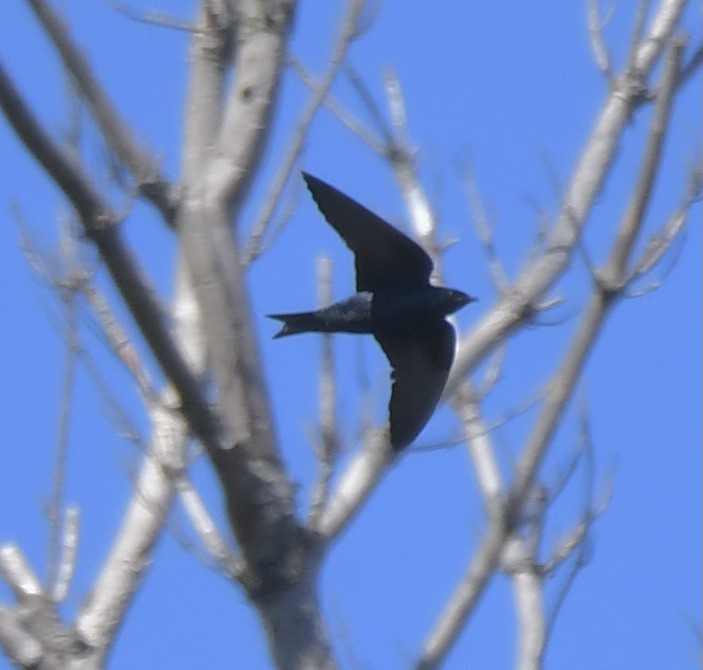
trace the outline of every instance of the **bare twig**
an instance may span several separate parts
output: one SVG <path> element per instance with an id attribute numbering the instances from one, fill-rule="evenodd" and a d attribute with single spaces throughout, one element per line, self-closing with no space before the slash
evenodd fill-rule
<path id="1" fill-rule="evenodd" d="M 293 168 L 301 153 L 310 127 L 320 108 L 324 103 L 335 80 L 346 58 L 347 51 L 358 33 L 361 13 L 364 6 L 364 0 L 349 0 L 346 15 L 342 21 L 338 39 L 334 47 L 325 73 L 313 90 L 313 94 L 298 123 L 286 155 L 279 163 L 279 167 L 268 194 L 254 225 L 244 252 L 243 265 L 248 265 L 261 254 L 264 248 L 264 237 L 270 224 L 276 207 Z"/>
<path id="2" fill-rule="evenodd" d="M 16 544 L 11 543 L 0 546 L 0 574 L 5 582 L 13 592 L 16 598 L 20 601 L 27 596 L 42 595 L 44 591 L 40 580 L 30 566 L 24 554 Z"/>
<path id="3" fill-rule="evenodd" d="M 177 203 L 172 187 L 162 175 L 156 160 L 142 147 L 137 144 L 134 135 L 118 112 L 95 76 L 87 59 L 78 48 L 71 37 L 68 28 L 45 0 L 27 0 L 48 35 L 54 44 L 67 70 L 75 80 L 78 89 L 88 102 L 102 133 L 110 147 L 130 170 L 141 192 L 158 208 L 166 222 L 173 226 Z"/>
<path id="4" fill-rule="evenodd" d="M 513 511 L 517 510 L 528 493 L 549 442 L 565 405 L 585 363 L 586 358 L 601 327 L 614 297 L 613 291 L 622 291 L 627 270 L 627 262 L 641 225 L 645 210 L 650 197 L 654 176 L 659 165 L 659 158 L 676 78 L 681 45 L 674 43 L 663 77 L 665 83 L 658 102 L 653 121 L 640 175 L 630 207 L 623 220 L 610 258 L 604 270 L 598 274 L 603 283 L 596 286 L 579 328 L 563 360 L 562 366 L 550 383 L 546 396 L 545 405 L 522 455 L 511 492 Z"/>
<path id="5" fill-rule="evenodd" d="M 691 172 L 685 195 L 680 204 L 670 216 L 659 233 L 650 238 L 639 259 L 634 263 L 634 267 L 628 281 L 629 285 L 638 280 L 653 269 L 670 249 L 675 240 L 679 238 L 684 230 L 687 219 L 687 213 L 693 203 L 700 199 L 703 188 L 703 163 Z"/>
<path id="6" fill-rule="evenodd" d="M 626 61 L 631 72 L 634 71 L 636 57 L 640 49 L 643 37 L 646 22 L 649 12 L 650 0 L 640 0 L 638 6 L 634 21 L 630 42 L 629 54 Z"/>
<path id="7" fill-rule="evenodd" d="M 607 22 L 607 18 L 603 21 L 600 11 L 600 0 L 588 0 L 588 30 L 591 46 L 596 64 L 604 75 L 608 80 L 612 80 L 612 69 L 610 56 L 603 38 L 603 29 Z"/>
<path id="8" fill-rule="evenodd" d="M 499 300 L 496 306 L 481 318 L 470 333 L 460 342 L 455 362 L 444 393 L 445 398 L 454 391 L 467 372 L 480 362 L 506 335 L 514 330 L 533 311 L 536 303 L 562 274 L 570 262 L 576 241 L 605 179 L 612 168 L 622 135 L 634 111 L 641 102 L 641 80 L 648 75 L 667 44 L 686 3 L 682 0 L 663 3 L 653 18 L 649 32 L 637 51 L 634 71 L 626 77 L 621 76 L 616 79 L 584 151 L 572 175 L 571 181 L 565 192 L 562 212 L 548 237 L 545 252 L 521 272 L 510 294 Z"/>
<path id="9" fill-rule="evenodd" d="M 118 0 L 105 0 L 116 11 L 129 19 L 139 23 L 172 29 L 184 32 L 193 32 L 196 28 L 191 22 L 158 12 L 140 12 L 130 7 L 125 3 Z"/>
<path id="10" fill-rule="evenodd" d="M 526 551 L 522 558 L 521 565 L 513 570 L 510 576 L 513 590 L 513 595 L 517 616 L 517 634 L 516 667 L 520 670 L 539 670 L 543 667 L 542 659 L 546 646 L 546 619 L 544 610 L 543 579 L 536 565 L 534 553 Z M 524 546 L 524 541 L 519 543 Z"/>
<path id="11" fill-rule="evenodd" d="M 478 237 L 484 249 L 488 262 L 489 271 L 498 295 L 505 295 L 509 289 L 509 279 L 496 251 L 494 243 L 493 228 L 488 218 L 482 197 L 472 171 L 470 168 L 465 167 L 462 171 L 462 181 L 465 188 L 472 217 Z"/>
<path id="12" fill-rule="evenodd" d="M 94 644 L 98 657 L 106 654 L 128 605 L 150 563 L 149 557 L 166 526 L 177 484 L 183 485 L 189 430 L 180 413 L 171 408 L 178 402 L 172 389 L 166 387 L 157 402 L 147 402 L 151 424 L 151 440 L 134 483 L 132 496 L 111 550 L 103 564 L 89 599 L 83 605 L 76 620 L 76 627 L 83 639 Z M 201 375 L 206 363 L 199 328 L 199 313 L 194 307 L 193 291 L 182 263 L 178 264 L 173 308 L 175 333 L 179 346 L 196 376 Z M 206 546 L 220 563 L 221 569 L 227 574 L 235 574 L 236 562 L 217 539 L 215 524 L 209 524 L 206 510 L 198 504 L 197 494 L 193 491 L 182 496 L 185 509 Z M 108 330 L 122 339 L 115 327 L 116 319 Z M 191 353 L 200 347 L 199 355 Z"/>
<path id="13" fill-rule="evenodd" d="M 22 250 L 30 267 L 39 280 L 48 285 L 60 298 L 67 292 L 81 292 L 97 314 L 98 322 L 110 348 L 134 375 L 137 386 L 141 391 L 146 401 L 150 402 L 156 399 L 144 367 L 140 362 L 135 348 L 130 343 L 125 331 L 108 305 L 106 299 L 95 287 L 93 280 L 93 273 L 86 267 L 74 267 L 69 277 L 64 277 L 60 266 L 38 250 L 32 238 L 29 228 L 19 207 L 13 203 L 13 209 L 20 231 Z M 131 442 L 140 442 L 139 433 L 118 400 L 95 363 L 90 353 L 79 340 L 79 333 L 77 327 L 71 335 L 73 342 L 66 341 L 66 346 L 72 346 L 79 360 L 86 370 L 113 417 L 120 435 Z M 56 327 L 65 335 L 67 331 L 62 325 L 57 323 Z"/>
<path id="14" fill-rule="evenodd" d="M 440 617 L 424 643 L 421 657 L 415 666 L 415 670 L 434 670 L 440 667 L 467 619 L 478 603 L 480 597 L 499 563 L 506 539 L 505 527 L 499 518 L 489 524 L 489 526 L 466 572 Z"/>
<path id="15" fill-rule="evenodd" d="M 75 296 L 75 291 L 70 288 L 62 293 L 65 325 L 65 342 L 64 365 L 57 436 L 52 495 L 47 511 L 49 522 L 49 552 L 48 561 L 47 592 L 53 594 L 59 589 L 59 575 L 62 558 L 65 534 L 62 530 L 63 507 L 65 492 L 69 437 L 70 419 L 72 408 L 78 345 Z"/>
<path id="16" fill-rule="evenodd" d="M 685 42 L 681 40 L 674 40 L 666 63 L 661 85 L 657 98 L 654 115 L 641 169 L 633 196 L 616 240 L 609 266 L 612 274 L 622 276 L 625 272 L 636 239 L 642 226 L 645 214 L 651 199 L 652 190 L 659 165 L 665 137 L 668 131 L 669 119 L 678 73 L 678 67 Z M 606 276 L 606 281 L 612 279 Z"/>
<path id="17" fill-rule="evenodd" d="M 11 124 L 26 146 L 69 199 L 79 215 L 85 232 L 96 245 L 124 299 L 163 369 L 178 390 L 182 401 L 182 410 L 187 416 L 191 426 L 205 444 L 218 449 L 220 427 L 202 396 L 199 385 L 184 363 L 162 321 L 159 308 L 149 288 L 149 283 L 123 244 L 115 228 L 116 219 L 113 211 L 104 203 L 80 168 L 50 139 L 20 96 L 4 69 L 0 63 L 0 106 Z"/>
<path id="18" fill-rule="evenodd" d="M 395 174 L 403 196 L 409 221 L 418 240 L 432 258 L 434 266 L 433 279 L 438 282 L 442 280 L 441 249 L 436 239 L 437 223 L 436 216 L 420 183 L 414 159 L 415 151 L 410 144 L 407 123 L 407 114 L 405 101 L 400 82 L 395 72 L 387 67 L 384 71 L 385 92 L 391 119 L 391 126 L 389 130 L 390 142 L 386 156 Z"/>
<path id="19" fill-rule="evenodd" d="M 360 76 L 352 66 L 347 63 L 346 72 L 347 76 L 350 82 L 373 121 L 383 140 L 381 147 L 381 155 L 387 157 L 393 145 L 393 140 L 391 130 L 374 98 Z"/>
<path id="20" fill-rule="evenodd" d="M 335 98 L 329 93 L 324 102 L 325 107 L 345 126 L 375 153 L 379 155 L 384 155 L 386 144 L 372 133 L 347 109 Z M 319 88 L 319 84 L 297 59 L 291 57 L 288 62 L 290 67 L 307 87 L 314 91 Z"/>
<path id="21" fill-rule="evenodd" d="M 658 11 L 652 18 L 650 29 L 646 39 L 638 41 L 638 48 L 633 61 L 628 61 L 630 73 L 647 73 L 667 47 L 682 14 L 687 4 L 687 0 L 669 0 L 660 4 Z M 643 20 L 646 19 L 647 12 L 643 12 Z M 648 4 L 649 0 L 642 0 Z M 633 34 L 637 33 L 636 29 Z"/>
<path id="22" fill-rule="evenodd" d="M 683 65 L 680 70 L 677 82 L 677 88 L 678 88 L 686 84 L 690 77 L 698 71 L 703 63 L 703 44 L 700 44 Z"/>
<path id="23" fill-rule="evenodd" d="M 79 284 L 81 291 L 95 314 L 102 333 L 109 347 L 132 376 L 139 391 L 147 401 L 153 401 L 156 396 L 147 369 L 141 360 L 137 350 L 103 294 L 96 287 L 93 281 L 87 278 Z"/>
<path id="24" fill-rule="evenodd" d="M 103 657 L 113 642 L 115 631 L 119 626 L 149 564 L 148 558 L 163 530 L 174 496 L 174 483 L 170 473 L 176 471 L 184 450 L 187 434 L 184 422 L 179 416 L 155 406 L 150 412 L 153 429 L 153 436 L 149 451 L 143 462 L 134 486 L 134 491 L 111 549 L 94 583 L 89 597 L 83 604 L 76 619 L 75 627 L 83 641 L 94 649 L 98 656 Z"/>
<path id="25" fill-rule="evenodd" d="M 486 516 L 490 518 L 497 514 L 496 506 L 500 507 L 504 491 L 504 486 L 489 433 L 482 416 L 477 395 L 470 382 L 465 381 L 457 390 L 452 399 L 453 406 L 457 414 L 463 422 L 465 441 L 470 453 L 486 512 Z"/>
<path id="26" fill-rule="evenodd" d="M 243 565 L 233 552 L 227 542 L 219 531 L 203 500 L 191 483 L 186 477 L 182 476 L 177 479 L 177 488 L 180 501 L 201 541 L 209 554 L 216 562 L 225 576 L 231 579 L 239 578 L 243 571 Z"/>
<path id="27" fill-rule="evenodd" d="M 49 596 L 52 601 L 58 603 L 64 601 L 68 594 L 75 570 L 78 550 L 80 513 L 78 507 L 68 506 L 65 511 L 63 526 L 61 554 L 58 558 L 58 566 L 53 581 L 49 582 L 51 587 Z"/>
<path id="28" fill-rule="evenodd" d="M 417 667 L 424 670 L 437 667 L 450 648 L 496 567 L 496 562 L 510 533 L 524 521 L 524 506 L 533 488 L 537 471 L 567 402 L 584 366 L 587 357 L 612 303 L 612 294 L 600 283 L 593 287 L 593 295 L 571 344 L 547 389 L 543 408 L 517 465 L 515 477 L 508 496 L 508 506 L 504 517 L 496 505 L 484 540 L 465 578 L 457 588 L 425 644 L 423 655 Z M 613 277 L 607 287 L 621 287 L 631 246 L 634 242 L 646 201 L 636 202 L 639 198 L 648 198 L 648 191 L 641 186 L 652 183 L 663 135 L 661 121 L 667 117 L 676 76 L 680 47 L 674 44 L 663 77 L 662 93 L 659 97 L 636 194 L 629 213 L 624 219 L 620 229 L 619 240 L 606 267 Z M 574 243 L 574 221 L 581 221 L 577 210 L 570 205 L 573 193 L 566 196 L 570 245 Z M 655 20 L 654 31 L 663 29 L 661 23 Z M 638 50 L 638 58 L 643 58 L 645 46 Z M 601 170 L 607 170 L 607 163 L 601 163 Z M 551 237 L 560 231 L 558 225 Z"/>
<path id="29" fill-rule="evenodd" d="M 590 555 L 589 533 L 592 525 L 604 511 L 607 507 L 609 496 L 598 504 L 594 504 L 595 492 L 595 473 L 594 452 L 590 428 L 588 408 L 584 400 L 581 410 L 581 433 L 580 437 L 582 445 L 580 452 L 585 455 L 585 465 L 586 485 L 584 491 L 584 506 L 580 521 L 570 533 L 558 543 L 551 558 L 543 567 L 544 572 L 547 576 L 552 573 L 564 562 L 569 558 L 575 555 L 570 567 L 553 603 L 547 619 L 547 640 L 551 635 L 560 610 L 580 571 L 587 565 Z"/>
<path id="30" fill-rule="evenodd" d="M 387 430 L 370 431 L 364 447 L 353 456 L 321 515 L 316 530 L 330 542 L 346 527 L 386 471 L 392 457 L 389 446 Z"/>

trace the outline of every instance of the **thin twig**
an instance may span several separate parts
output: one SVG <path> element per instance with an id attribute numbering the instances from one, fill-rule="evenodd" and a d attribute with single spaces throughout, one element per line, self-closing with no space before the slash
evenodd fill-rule
<path id="1" fill-rule="evenodd" d="M 332 95 L 329 93 L 324 102 L 324 106 L 349 130 L 355 135 L 375 153 L 379 155 L 384 155 L 386 144 L 367 129 L 365 125 L 358 119 Z M 288 63 L 291 68 L 298 76 L 307 87 L 314 91 L 319 88 L 319 83 L 303 66 L 297 59 L 290 57 Z"/>
<path id="2" fill-rule="evenodd" d="M 565 190 L 562 212 L 548 236 L 544 253 L 523 270 L 513 285 L 514 290 L 478 321 L 472 331 L 460 340 L 457 355 L 444 392 L 445 398 L 454 391 L 468 371 L 472 369 L 508 334 L 514 331 L 534 309 L 536 303 L 562 275 L 570 263 L 577 240 L 606 178 L 610 173 L 625 130 L 630 122 L 632 113 L 641 102 L 641 89 L 622 75 L 617 78 L 594 125 L 590 138 Z M 665 48 L 686 4 L 683 0 L 662 4 L 653 19 L 649 33 L 637 51 L 635 71 L 640 79 L 647 77 Z"/>
<path id="3" fill-rule="evenodd" d="M 523 452 L 510 495 L 515 514 L 529 492 L 549 442 L 554 432 L 565 405 L 579 377 L 595 339 L 602 326 L 613 299 L 612 291 L 622 291 L 627 271 L 627 261 L 638 235 L 651 193 L 654 177 L 659 166 L 659 159 L 674 89 L 682 45 L 674 42 L 663 76 L 664 85 L 652 121 L 649 139 L 642 162 L 642 167 L 630 206 L 622 221 L 611 255 L 603 271 L 596 273 L 603 279 L 594 289 L 593 295 L 570 347 L 565 354 L 561 367 L 551 380 L 546 396 L 545 405 Z"/>
<path id="4" fill-rule="evenodd" d="M 382 138 L 382 151 L 381 155 L 388 156 L 390 149 L 393 145 L 393 137 L 389 126 L 382 114 L 378 105 L 360 76 L 352 66 L 347 64 L 346 69 L 346 73 L 350 83 L 356 92 L 373 121 Z"/>
<path id="5" fill-rule="evenodd" d="M 218 529 L 203 500 L 188 478 L 182 476 L 177 479 L 177 487 L 179 498 L 188 517 L 210 557 L 214 559 L 222 572 L 228 579 L 236 579 L 240 577 L 243 571 L 243 566 L 241 561 L 234 553 Z"/>
<path id="6" fill-rule="evenodd" d="M 17 600 L 21 601 L 28 596 L 45 594 L 40 580 L 31 567 L 20 547 L 13 543 L 0 545 L 0 576 L 14 594 Z"/>
<path id="7" fill-rule="evenodd" d="M 462 172 L 462 181 L 464 185 L 472 219 L 474 223 L 477 235 L 482 245 L 487 258 L 489 271 L 498 295 L 503 295 L 508 292 L 510 283 L 504 267 L 498 256 L 494 242 L 493 227 L 488 218 L 483 200 L 472 170 L 465 166 Z"/>
<path id="8" fill-rule="evenodd" d="M 64 309 L 65 335 L 64 369 L 60 399 L 60 404 L 52 494 L 47 511 L 49 522 L 49 545 L 47 587 L 47 593 L 54 593 L 58 587 L 64 534 L 61 523 L 65 493 L 70 421 L 72 408 L 78 346 L 75 295 L 75 290 L 69 289 L 62 293 L 62 304 Z"/>
<path id="9" fill-rule="evenodd" d="M 649 13 L 650 0 L 640 0 L 636 13 L 630 40 L 629 53 L 626 61 L 631 72 L 634 72 L 635 63 L 636 57 L 641 45 L 647 18 Z"/>
<path id="10" fill-rule="evenodd" d="M 131 172 L 142 193 L 157 207 L 168 224 L 173 225 L 177 204 L 174 194 L 174 190 L 162 174 L 157 162 L 145 149 L 136 142 L 134 133 L 127 125 L 100 84 L 87 59 L 75 44 L 66 25 L 46 0 L 27 0 L 56 48 L 64 65 L 73 78 L 79 91 L 85 97 L 107 143 Z"/>
<path id="11" fill-rule="evenodd" d="M 677 80 L 677 88 L 678 88 L 686 84 L 689 79 L 698 71 L 703 63 L 703 44 L 700 44 L 681 68 Z"/>
<path id="12" fill-rule="evenodd" d="M 158 12 L 141 12 L 130 7 L 125 3 L 118 0 L 106 0 L 107 3 L 116 11 L 129 19 L 139 23 L 172 29 L 178 31 L 190 33 L 194 32 L 196 28 L 191 22 Z"/>
<path id="13" fill-rule="evenodd" d="M 685 44 L 681 39 L 674 39 L 670 49 L 657 98 L 649 136 L 635 190 L 617 237 L 610 262 L 611 274 L 623 275 L 634 246 L 634 241 L 640 232 L 651 198 L 666 135 L 669 129 L 669 120 L 678 74 L 678 67 Z"/>
<path id="14" fill-rule="evenodd" d="M 12 126 L 25 145 L 68 198 L 78 213 L 85 233 L 95 243 L 112 277 L 162 368 L 178 390 L 182 403 L 182 410 L 187 417 L 192 428 L 203 442 L 215 450 L 219 449 L 220 425 L 202 395 L 199 384 L 185 364 L 162 320 L 159 307 L 149 286 L 148 280 L 122 242 L 115 228 L 116 215 L 102 199 L 81 169 L 67 154 L 52 141 L 20 95 L 0 62 L 0 106 Z"/>
<path id="15" fill-rule="evenodd" d="M 651 237 L 638 260 L 634 262 L 634 266 L 628 281 L 629 285 L 640 279 L 658 264 L 671 248 L 674 242 L 684 231 L 687 220 L 686 215 L 692 204 L 700 199 L 703 188 L 703 163 L 692 171 L 685 194 L 676 210 L 671 214 L 660 232 Z"/>
<path id="16" fill-rule="evenodd" d="M 588 28 L 589 40 L 596 64 L 606 78 L 610 81 L 612 78 L 612 69 L 610 56 L 603 38 L 603 29 L 607 21 L 603 20 L 600 13 L 600 0 L 588 0 Z"/>
<path id="17" fill-rule="evenodd" d="M 99 327 L 110 349 L 129 372 L 133 378 L 137 388 L 146 401 L 153 401 L 156 396 L 149 374 L 127 332 L 118 319 L 105 297 L 96 287 L 91 278 L 87 277 L 80 283 L 80 290 L 96 316 Z"/>
<path id="18" fill-rule="evenodd" d="M 389 140 L 386 156 L 394 172 L 404 200 L 409 222 L 418 241 L 432 258 L 434 268 L 431 279 L 435 283 L 443 283 L 442 258 L 443 245 L 437 242 L 437 217 L 421 184 L 414 158 L 416 152 L 410 144 L 407 123 L 407 112 L 402 87 L 396 73 L 388 67 L 384 71 L 384 80 L 387 104 L 391 120 L 391 126 L 386 130 Z M 450 321 L 456 322 L 453 316 Z"/>
<path id="19" fill-rule="evenodd" d="M 470 382 L 465 381 L 459 388 L 452 398 L 452 404 L 455 411 L 463 423 L 464 439 L 470 454 L 484 505 L 487 518 L 498 516 L 504 493 L 504 485 L 498 464 L 495 455 L 495 450 L 490 438 L 490 433 L 485 424 L 479 404 L 479 397 Z"/>
<path id="20" fill-rule="evenodd" d="M 339 70 L 344 63 L 349 47 L 358 34 L 360 17 L 364 4 L 364 0 L 349 0 L 346 14 L 342 22 L 339 37 L 333 49 L 327 70 L 314 90 L 306 108 L 300 118 L 285 156 L 279 163 L 279 167 L 268 194 L 254 225 L 244 252 L 243 265 L 248 265 L 262 253 L 265 247 L 263 241 L 272 219 L 276 207 L 293 168 L 301 153 L 311 125 L 337 77 Z"/>
<path id="21" fill-rule="evenodd" d="M 77 506 L 70 506 L 65 509 L 63 527 L 61 553 L 59 557 L 58 566 L 54 576 L 54 581 L 50 582 L 51 588 L 49 592 L 51 600 L 56 603 L 64 602 L 70 590 L 70 586 L 75 572 L 78 551 L 80 511 Z"/>
<path id="22" fill-rule="evenodd" d="M 504 548 L 506 538 L 505 527 L 498 518 L 490 524 L 468 568 L 423 646 L 421 657 L 415 666 L 415 670 L 435 670 L 441 666 L 465 622 L 477 605 L 481 595 L 494 574 Z"/>

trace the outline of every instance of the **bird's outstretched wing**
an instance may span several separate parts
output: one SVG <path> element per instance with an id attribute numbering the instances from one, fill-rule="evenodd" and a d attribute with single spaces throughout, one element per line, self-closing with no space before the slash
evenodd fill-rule
<path id="1" fill-rule="evenodd" d="M 309 174 L 302 173 L 307 185 L 324 218 L 339 234 L 355 255 L 357 291 L 369 291 L 373 292 L 398 289 L 411 289 L 427 286 L 433 266 L 431 259 L 421 247 L 385 221 L 337 189 Z"/>
<path id="2" fill-rule="evenodd" d="M 430 418 L 442 394 L 454 356 L 455 338 L 454 328 L 442 318 L 430 324 L 426 324 L 421 333 L 410 335 L 394 333 L 374 333 L 393 368 L 393 384 L 389 408 L 391 445 L 395 451 L 400 451 L 414 440 Z"/>

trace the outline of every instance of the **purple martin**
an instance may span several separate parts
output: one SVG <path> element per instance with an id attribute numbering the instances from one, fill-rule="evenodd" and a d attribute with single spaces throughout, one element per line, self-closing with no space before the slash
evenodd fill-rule
<path id="1" fill-rule="evenodd" d="M 456 331 L 444 318 L 476 299 L 458 290 L 432 286 L 429 281 L 433 266 L 432 260 L 421 247 L 391 225 L 346 195 L 319 179 L 303 172 L 306 184 L 325 219 L 339 234 L 355 256 L 356 295 L 319 310 L 297 313 L 273 314 L 269 317 L 283 322 L 283 328 L 273 337 L 277 338 L 303 332 L 336 332 L 372 334 L 380 345 L 393 368 L 392 376 L 393 384 L 389 408 L 391 446 L 396 453 L 411 443 L 429 420 L 443 391 L 454 356 Z"/>

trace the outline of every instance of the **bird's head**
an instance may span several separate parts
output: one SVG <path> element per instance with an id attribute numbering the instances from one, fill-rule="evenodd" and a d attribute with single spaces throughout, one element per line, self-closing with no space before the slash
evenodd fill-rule
<path id="1" fill-rule="evenodd" d="M 439 293 L 436 294 L 442 311 L 446 315 L 452 314 L 471 302 L 477 301 L 477 298 L 469 295 L 457 289 L 439 288 Z"/>

